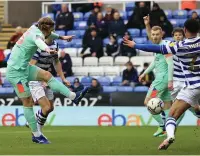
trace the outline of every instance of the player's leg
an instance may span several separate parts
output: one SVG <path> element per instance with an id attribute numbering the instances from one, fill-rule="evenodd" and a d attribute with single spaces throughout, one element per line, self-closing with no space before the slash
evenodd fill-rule
<path id="1" fill-rule="evenodd" d="M 146 96 L 144 103 L 145 107 L 147 105 L 148 101 L 152 98 L 158 97 L 157 96 L 158 90 L 155 88 L 156 86 L 153 82 L 149 89 Z M 161 134 L 162 134 L 163 130 L 162 127 L 164 127 L 164 123 L 160 114 L 156 114 L 158 115 L 152 115 L 153 118 L 157 121 L 159 126 L 157 130 L 157 131 L 152 135 L 156 137 L 157 136 Z"/>
<path id="2" fill-rule="evenodd" d="M 58 92 L 64 95 L 70 99 L 75 103 L 78 104 L 79 102 L 84 96 L 88 91 L 89 88 L 87 87 L 81 91 L 76 93 L 70 91 L 64 84 L 60 82 L 52 76 L 53 75 L 49 72 L 36 67 L 37 66 L 32 66 L 32 71 L 34 71 L 30 73 L 35 73 L 36 77 L 34 78 L 35 77 L 30 78 L 34 80 L 42 81 L 46 82 L 51 89 L 56 92 Z"/>
<path id="3" fill-rule="evenodd" d="M 165 125 L 167 133 L 167 139 L 163 141 L 163 142 L 159 147 L 159 149 L 167 149 L 172 142 L 173 144 L 174 138 L 175 140 L 175 135 L 176 123 L 177 119 L 189 108 L 192 106 L 195 106 L 198 102 L 199 97 L 200 89 L 193 89 L 183 88 L 179 93 L 177 97 L 177 100 L 175 101 L 170 109 L 169 117 L 168 118 Z"/>

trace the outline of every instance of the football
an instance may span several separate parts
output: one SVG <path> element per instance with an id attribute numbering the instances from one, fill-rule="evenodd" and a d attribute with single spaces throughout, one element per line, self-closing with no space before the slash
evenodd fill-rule
<path id="1" fill-rule="evenodd" d="M 163 109 L 164 105 L 164 102 L 159 98 L 153 98 L 150 100 L 149 101 L 147 104 L 147 108 L 150 113 L 154 115 L 160 114 Z"/>

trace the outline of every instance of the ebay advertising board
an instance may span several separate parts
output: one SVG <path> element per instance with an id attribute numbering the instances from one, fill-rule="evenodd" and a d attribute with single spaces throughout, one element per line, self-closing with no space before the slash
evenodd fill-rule
<path id="1" fill-rule="evenodd" d="M 50 114 L 47 121 L 47 125 L 56 126 L 156 126 L 157 124 L 151 115 L 145 107 L 64 107 L 60 106 L 55 108 L 54 112 Z M 26 121 L 24 117 L 23 108 L 22 106 L 2 106 L 0 110 L 0 126 L 24 126 Z M 188 111 L 182 121 L 180 125 L 197 125 L 197 119 L 192 113 Z M 35 113 L 41 107 L 34 107 Z"/>

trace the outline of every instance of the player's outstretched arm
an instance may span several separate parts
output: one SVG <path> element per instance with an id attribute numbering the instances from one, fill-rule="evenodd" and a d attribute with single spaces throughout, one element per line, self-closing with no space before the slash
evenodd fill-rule
<path id="1" fill-rule="evenodd" d="M 150 19 L 149 15 L 144 17 L 143 16 L 145 26 L 146 28 L 146 30 L 149 40 L 153 40 L 151 38 L 151 32 Z"/>
<path id="2" fill-rule="evenodd" d="M 52 32 L 50 36 L 52 39 L 56 39 L 67 40 L 69 43 L 75 36 L 74 35 L 68 36 L 60 36 L 57 34 L 53 32 Z"/>
<path id="3" fill-rule="evenodd" d="M 142 82 L 142 80 L 145 76 L 145 75 L 150 73 L 150 72 L 154 70 L 155 66 L 155 60 L 152 62 L 151 63 L 148 67 L 144 72 L 145 73 L 142 73 L 139 77 L 139 82 Z"/>

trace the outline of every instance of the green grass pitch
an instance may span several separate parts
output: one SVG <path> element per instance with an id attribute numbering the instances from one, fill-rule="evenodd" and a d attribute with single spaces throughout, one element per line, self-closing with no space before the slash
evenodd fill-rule
<path id="1" fill-rule="evenodd" d="M 156 129 L 156 127 L 45 127 L 44 133 L 49 139 L 52 143 L 48 145 L 43 145 L 35 144 L 31 142 L 31 137 L 30 130 L 24 127 L 0 127 L 0 154 L 9 155 L 65 155 L 91 155 L 89 154 L 96 155 L 147 155 L 165 155 L 172 154 L 170 155 L 184 154 L 186 155 L 191 154 L 195 155 L 200 153 L 200 129 L 197 127 L 179 127 L 177 132 L 176 139 L 175 143 L 166 151 L 158 151 L 157 148 L 163 139 L 164 138 L 154 138 L 152 135 Z"/>

